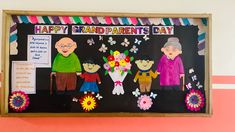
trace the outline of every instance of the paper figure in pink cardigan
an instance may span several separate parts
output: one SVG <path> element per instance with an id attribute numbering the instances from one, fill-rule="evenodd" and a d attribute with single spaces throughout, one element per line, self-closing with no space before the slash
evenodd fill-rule
<path id="1" fill-rule="evenodd" d="M 176 37 L 170 37 L 161 49 L 161 50 L 164 54 L 161 58 L 158 65 L 157 70 L 157 71 L 160 75 L 160 89 L 165 90 L 169 90 L 173 89 L 176 90 L 180 90 L 181 83 L 180 79 L 182 78 L 183 80 L 182 89 L 184 92 L 184 76 L 185 76 L 184 72 L 184 68 L 182 60 L 180 56 L 178 55 L 182 54 L 182 48 L 178 38 Z"/>

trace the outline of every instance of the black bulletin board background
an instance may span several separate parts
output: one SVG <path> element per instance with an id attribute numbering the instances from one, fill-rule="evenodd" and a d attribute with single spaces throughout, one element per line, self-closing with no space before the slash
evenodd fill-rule
<path id="1" fill-rule="evenodd" d="M 122 52 L 131 48 L 134 43 L 135 38 L 142 40 L 142 44 L 137 46 L 139 50 L 136 55 L 130 52 L 130 55 L 137 59 L 144 55 L 150 56 L 155 62 L 152 68 L 155 71 L 159 60 L 162 55 L 161 48 L 170 36 L 164 35 L 158 36 L 149 34 L 150 40 L 145 42 L 141 36 L 124 35 L 112 36 L 118 43 L 112 47 L 107 41 L 110 36 L 103 36 L 104 40 L 99 42 L 99 35 L 71 35 L 71 31 L 72 25 L 69 25 L 68 35 L 52 35 L 51 59 L 52 63 L 57 52 L 53 45 L 62 37 L 69 37 L 77 42 L 77 48 L 75 51 L 81 62 L 89 58 L 95 59 L 102 68 L 98 72 L 101 78 L 102 83 L 99 87 L 100 93 L 104 98 L 98 102 L 98 107 L 92 111 L 97 113 L 128 112 L 133 113 L 140 112 L 144 112 L 137 107 L 137 98 L 131 94 L 138 87 L 138 83 L 134 83 L 133 79 L 138 69 L 133 61 L 131 70 L 133 74 L 128 74 L 123 82 L 125 94 L 117 96 L 112 94 L 113 86 L 114 84 L 109 75 L 104 76 L 104 71 L 103 66 L 104 62 L 102 58 L 103 56 L 107 56 L 110 52 L 102 53 L 98 51 L 102 43 L 105 43 L 109 50 L 118 50 Z M 83 93 L 78 92 L 84 80 L 78 77 L 77 92 L 61 94 L 59 95 L 55 94 L 51 95 L 49 90 L 50 82 L 50 76 L 51 68 L 36 68 L 36 94 L 29 95 L 30 101 L 29 107 L 23 112 L 28 113 L 44 113 L 42 112 L 51 113 L 64 113 L 77 112 L 79 113 L 84 112 L 78 102 L 72 102 L 72 97 L 77 96 L 82 97 Z M 204 63 L 204 56 L 200 56 L 197 54 L 198 48 L 197 49 L 198 27 L 196 26 L 174 26 L 174 36 L 178 37 L 182 46 L 183 55 L 181 55 L 184 65 L 186 77 L 186 83 L 190 80 L 188 77 L 188 70 L 193 67 L 200 83 L 204 86 L 204 76 L 205 72 Z M 153 80 L 152 87 L 152 91 L 158 94 L 157 98 L 153 100 L 153 106 L 145 112 L 172 113 L 186 113 L 191 112 L 187 110 L 184 100 L 188 89 L 184 91 L 164 91 L 158 90 L 159 86 L 159 77 Z M 34 34 L 34 24 L 17 24 L 18 36 L 18 55 L 10 56 L 10 81 L 9 85 L 11 89 L 11 65 L 12 61 L 27 61 L 27 35 L 31 35 Z M 124 47 L 120 45 L 124 38 L 128 38 L 131 43 L 128 48 Z M 96 44 L 90 47 L 87 43 L 87 39 L 91 38 L 93 38 Z M 198 112 L 205 113 L 205 107 Z M 9 113 L 15 113 L 10 108 Z M 201 90 L 204 94 L 204 89 Z M 150 26 L 151 31 L 152 26 Z"/>

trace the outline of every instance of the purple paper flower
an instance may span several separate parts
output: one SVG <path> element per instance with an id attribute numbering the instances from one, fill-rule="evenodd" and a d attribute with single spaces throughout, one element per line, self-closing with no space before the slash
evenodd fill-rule
<path id="1" fill-rule="evenodd" d="M 188 110 L 193 111 L 198 111 L 202 108 L 203 108 L 205 103 L 203 102 L 205 101 L 204 96 L 201 92 L 200 90 L 196 90 L 192 89 L 186 96 L 185 102 Z"/>

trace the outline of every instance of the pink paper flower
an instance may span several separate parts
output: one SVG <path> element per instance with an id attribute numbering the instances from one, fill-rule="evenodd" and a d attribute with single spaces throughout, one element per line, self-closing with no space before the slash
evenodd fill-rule
<path id="1" fill-rule="evenodd" d="M 123 53 L 122 52 L 119 56 L 120 60 L 127 58 L 125 57 L 127 56 Z"/>
<path id="2" fill-rule="evenodd" d="M 110 66 L 107 62 L 106 64 L 105 62 L 104 67 L 106 70 L 110 70 Z"/>
<path id="3" fill-rule="evenodd" d="M 200 90 L 196 90 L 192 89 L 193 90 L 189 90 L 191 91 L 186 95 L 185 102 L 188 110 L 193 111 L 198 111 L 202 108 L 203 108 L 205 103 L 203 102 L 205 101 L 204 96 L 201 92 Z"/>
<path id="4" fill-rule="evenodd" d="M 138 99 L 137 103 L 138 107 L 142 110 L 146 110 L 150 109 L 153 103 L 151 98 L 149 96 L 145 95 L 141 95 Z"/>
<path id="5" fill-rule="evenodd" d="M 127 63 L 125 67 L 128 71 L 129 70 L 131 69 L 131 63 Z"/>

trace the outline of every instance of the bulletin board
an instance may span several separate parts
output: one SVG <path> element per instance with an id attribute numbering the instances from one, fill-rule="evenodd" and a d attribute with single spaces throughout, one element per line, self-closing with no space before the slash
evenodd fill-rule
<path id="1" fill-rule="evenodd" d="M 57 12 L 15 11 L 3 11 L 3 42 L 2 55 L 4 62 L 2 65 L 4 75 L 1 102 L 2 115 L 7 116 L 206 116 L 211 115 L 211 52 L 211 14 L 179 14 L 133 13 Z"/>

